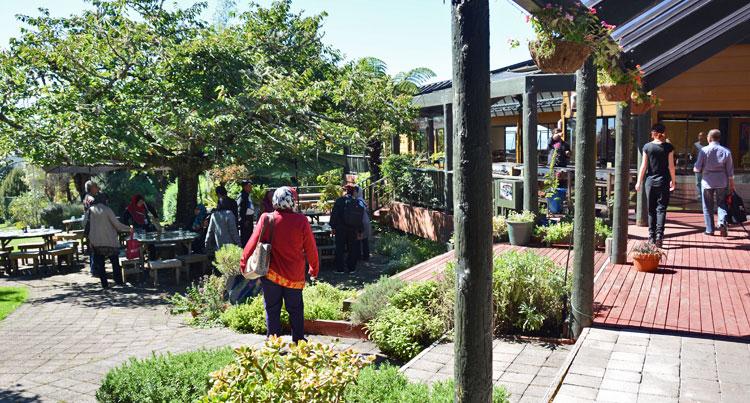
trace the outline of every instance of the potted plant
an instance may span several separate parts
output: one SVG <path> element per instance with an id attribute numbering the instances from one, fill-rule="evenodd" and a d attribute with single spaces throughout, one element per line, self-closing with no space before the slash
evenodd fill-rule
<path id="1" fill-rule="evenodd" d="M 650 242 L 641 242 L 634 247 L 632 252 L 633 254 L 634 266 L 638 271 L 647 272 L 652 272 L 657 270 L 660 260 L 667 255 L 654 244 Z"/>
<path id="2" fill-rule="evenodd" d="M 505 216 L 500 215 L 493 217 L 492 221 L 493 229 L 493 240 L 496 242 L 500 242 L 504 241 L 508 234 L 508 227 Z"/>
<path id="3" fill-rule="evenodd" d="M 508 228 L 508 235 L 511 244 L 517 246 L 524 246 L 529 243 L 534 226 L 535 216 L 532 212 L 525 210 L 520 213 L 515 211 L 510 213 L 507 218 L 506 221 Z"/>
<path id="4" fill-rule="evenodd" d="M 556 148 L 552 153 L 550 160 L 549 169 L 544 178 L 543 186 L 544 196 L 547 200 L 548 212 L 552 214 L 559 214 L 562 210 L 562 202 L 565 198 L 567 191 L 565 187 L 560 187 L 559 180 L 559 172 L 556 172 L 554 168 L 554 164 L 556 160 L 558 150 Z"/>
<path id="5" fill-rule="evenodd" d="M 600 68 L 597 72 L 597 82 L 600 90 L 608 102 L 624 102 L 629 100 L 633 89 L 633 84 L 634 76 L 628 71 L 624 71 L 620 67 L 616 67 L 610 70 Z"/>
<path id="6" fill-rule="evenodd" d="M 535 63 L 543 72 L 552 73 L 568 74 L 573 73 L 580 68 L 591 53 L 596 37 L 591 33 L 597 30 L 598 20 L 593 12 L 585 12 L 547 4 L 547 6 L 533 13 L 527 20 L 531 23 L 537 39 L 529 43 L 529 51 Z"/>
<path id="7" fill-rule="evenodd" d="M 631 98 L 631 115 L 640 115 L 645 113 L 655 106 L 659 104 L 659 99 L 650 94 L 640 91 L 636 91 Z"/>

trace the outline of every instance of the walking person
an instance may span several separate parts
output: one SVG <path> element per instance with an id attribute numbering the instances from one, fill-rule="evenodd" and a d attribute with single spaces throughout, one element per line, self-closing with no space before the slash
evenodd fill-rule
<path id="1" fill-rule="evenodd" d="M 707 145 L 706 136 L 705 132 L 700 131 L 698 135 L 698 140 L 694 143 L 695 157 L 695 161 L 697 162 L 698 157 L 703 147 Z M 695 176 L 696 184 L 696 191 L 697 197 L 695 198 L 699 201 L 702 201 L 702 172 L 694 172 Z"/>
<path id="2" fill-rule="evenodd" d="M 651 127 L 652 141 L 643 146 L 643 154 L 642 163 L 638 173 L 638 177 L 635 186 L 635 191 L 640 191 L 645 179 L 645 190 L 648 202 L 648 209 L 649 241 L 661 247 L 663 242 L 667 208 L 669 203 L 670 194 L 675 188 L 675 180 L 674 147 L 666 140 L 665 125 L 658 123 Z"/>
<path id="3" fill-rule="evenodd" d="M 232 198 L 228 196 L 227 189 L 222 185 L 216 187 L 215 191 L 217 196 L 217 210 L 222 211 L 230 211 L 234 216 L 236 223 L 238 219 L 238 207 L 236 201 Z"/>
<path id="4" fill-rule="evenodd" d="M 98 193 L 85 215 L 84 220 L 89 229 L 89 245 L 93 252 L 93 268 L 94 272 L 100 279 L 102 288 L 107 289 L 109 285 L 107 279 L 105 267 L 105 260 L 109 258 L 113 271 L 113 278 L 116 284 L 120 285 L 124 285 L 119 263 L 119 252 L 120 244 L 118 232 L 122 232 L 133 231 L 133 227 L 125 225 L 118 221 L 113 211 L 107 205 L 108 200 L 105 194 Z"/>
<path id="5" fill-rule="evenodd" d="M 364 229 L 363 222 L 363 217 L 365 213 L 365 209 L 360 204 L 355 195 L 355 185 L 351 184 L 344 185 L 344 195 L 340 197 L 335 201 L 331 212 L 330 221 L 330 225 L 335 238 L 335 270 L 342 273 L 345 271 L 350 273 L 356 269 L 356 265 L 361 256 L 360 250 L 362 233 Z"/>
<path id="6" fill-rule="evenodd" d="M 267 275 L 261 278 L 267 326 L 267 336 L 281 335 L 280 313 L 283 304 L 288 313 L 294 343 L 304 339 L 304 306 L 302 293 L 305 283 L 305 275 L 306 261 L 309 266 L 308 274 L 315 280 L 319 271 L 319 263 L 317 249 L 310 225 L 306 217 L 293 211 L 294 199 L 291 189 L 285 186 L 274 191 L 273 200 L 274 212 L 262 214 L 250 239 L 244 248 L 241 260 L 241 270 L 244 272 L 248 258 L 252 256 L 259 242 L 271 243 L 271 257 Z"/>
<path id="7" fill-rule="evenodd" d="M 355 194 L 360 205 L 364 210 L 363 219 L 363 229 L 361 237 L 361 259 L 366 262 L 369 261 L 370 255 L 369 240 L 371 237 L 372 232 L 372 228 L 370 218 L 367 209 L 367 205 L 364 199 L 364 194 L 363 190 L 360 186 L 356 186 Z"/>
<path id="8" fill-rule="evenodd" d="M 713 235 L 715 229 L 714 212 L 718 207 L 718 226 L 722 237 L 726 237 L 728 233 L 727 222 L 727 195 L 735 190 L 733 161 L 730 150 L 720 144 L 721 132 L 717 129 L 711 129 L 708 134 L 709 144 L 701 149 L 693 171 L 702 174 L 702 195 L 703 201 L 702 205 L 705 223 L 705 234 Z"/>
<path id="9" fill-rule="evenodd" d="M 99 193 L 100 189 L 97 183 L 92 180 L 89 180 L 84 183 L 85 194 L 82 202 L 84 210 L 84 218 L 87 213 L 90 207 L 90 206 L 94 204 L 95 198 Z M 90 276 L 96 276 L 94 269 L 94 261 L 93 259 L 94 255 L 92 250 L 90 241 L 88 238 L 88 229 L 84 222 L 84 235 L 87 236 L 87 251 L 89 256 Z"/>
<path id="10" fill-rule="evenodd" d="M 238 222 L 240 234 L 240 243 L 243 247 L 247 242 L 252 234 L 253 230 L 255 211 L 251 196 L 252 184 L 249 180 L 243 180 L 241 183 L 242 190 L 239 199 L 239 208 L 238 212 L 239 222 Z"/>

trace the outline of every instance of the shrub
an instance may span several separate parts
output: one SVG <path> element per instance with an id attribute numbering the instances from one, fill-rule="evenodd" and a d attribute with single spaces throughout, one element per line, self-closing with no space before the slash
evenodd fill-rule
<path id="1" fill-rule="evenodd" d="M 500 255 L 494 259 L 493 278 L 493 294 L 496 332 L 500 333 L 523 332 L 538 332 L 545 326 L 551 329 L 559 329 L 563 305 L 562 298 L 567 292 L 567 287 L 564 281 L 564 269 L 556 265 L 551 259 L 528 252 L 510 251 Z"/>
<path id="2" fill-rule="evenodd" d="M 508 232 L 507 223 L 505 217 L 501 215 L 497 216 L 492 218 L 493 233 L 493 237 L 496 241 L 500 241 L 507 237 Z"/>
<path id="3" fill-rule="evenodd" d="M 314 285 L 305 287 L 303 291 L 304 311 L 305 319 L 341 320 L 346 319 L 346 314 L 343 310 L 343 301 L 356 295 L 356 291 L 342 290 L 330 284 L 322 282 L 316 282 Z"/>
<path id="4" fill-rule="evenodd" d="M 26 192 L 12 201 L 9 206 L 9 212 L 11 217 L 14 221 L 23 223 L 34 228 L 41 226 L 41 211 L 49 204 L 49 200 L 44 195 L 31 192 Z"/>
<path id="5" fill-rule="evenodd" d="M 392 277 L 382 277 L 376 283 L 366 285 L 361 293 L 358 295 L 351 308 L 351 318 L 354 323 L 366 323 L 375 318 L 380 311 L 385 308 L 391 297 L 404 287 L 405 283 L 400 279 Z"/>
<path id="6" fill-rule="evenodd" d="M 429 311 L 435 305 L 438 294 L 438 285 L 436 281 L 424 281 L 420 282 L 414 282 L 408 284 L 393 296 L 390 300 L 391 305 L 403 310 L 415 307 L 421 307 Z"/>
<path id="7" fill-rule="evenodd" d="M 195 283 L 188 288 L 185 295 L 177 293 L 170 297 L 169 302 L 173 305 L 170 311 L 174 314 L 187 313 L 191 313 L 192 317 L 189 323 L 193 325 L 204 327 L 209 327 L 218 325 L 222 323 L 222 314 L 228 305 L 224 302 L 225 280 L 221 277 L 208 275 L 201 278 L 197 285 Z"/>
<path id="8" fill-rule="evenodd" d="M 2 207 L 3 218 L 11 218 L 9 211 L 9 206 L 12 199 L 21 195 L 29 191 L 29 187 L 24 180 L 25 174 L 23 169 L 19 168 L 13 168 L 3 179 L 0 183 L 0 207 Z"/>
<path id="9" fill-rule="evenodd" d="M 445 330 L 442 322 L 437 318 L 429 314 L 427 310 L 421 307 L 415 307 L 402 310 L 393 306 L 389 306 L 384 309 L 371 321 L 366 325 L 368 336 L 383 353 L 402 361 L 407 361 L 416 355 L 425 347 L 437 339 Z"/>
<path id="10" fill-rule="evenodd" d="M 239 333 L 243 333 L 266 334 L 267 328 L 265 318 L 265 310 L 262 296 L 258 296 L 243 304 L 231 306 L 221 315 L 221 322 L 226 326 Z M 281 319 L 282 323 L 288 323 L 288 315 L 283 308 L 281 311 Z"/>
<path id="11" fill-rule="evenodd" d="M 595 223 L 595 232 L 596 242 L 600 244 L 604 242 L 608 238 L 612 238 L 612 231 L 611 227 L 606 224 L 602 218 L 596 218 Z"/>
<path id="12" fill-rule="evenodd" d="M 103 382 L 96 394 L 98 401 L 123 403 L 132 402 L 186 402 L 193 401 L 205 394 L 210 386 L 210 373 L 231 363 L 234 354 L 230 348 L 215 350 L 204 350 L 174 355 L 155 355 L 148 359 L 140 360 L 133 358 L 121 366 L 110 370 L 105 377 Z"/>
<path id="13" fill-rule="evenodd" d="M 250 402 L 290 401 L 318 403 L 342 401 L 345 388 L 356 380 L 361 369 L 372 361 L 374 356 L 364 357 L 351 350 L 337 352 L 330 346 L 302 341 L 297 344 L 284 342 L 279 338 L 273 337 L 266 341 L 264 348 L 257 350 L 244 347 L 235 350 L 235 362 L 212 374 L 212 387 L 202 401 L 207 402 L 243 401 Z"/>
<path id="14" fill-rule="evenodd" d="M 323 173 L 316 178 L 318 185 L 323 186 L 319 200 L 317 203 L 317 207 L 323 211 L 330 212 L 333 206 L 332 202 L 342 195 L 342 174 L 340 169 L 337 168 Z"/>
<path id="15" fill-rule="evenodd" d="M 440 243 L 405 234 L 400 234 L 393 231 L 381 231 L 375 247 L 375 252 L 389 258 L 388 269 L 389 273 L 395 273 L 415 265 L 431 258 L 445 252 L 445 247 Z"/>
<path id="16" fill-rule="evenodd" d="M 525 210 L 521 212 L 511 211 L 507 217 L 506 222 L 516 222 L 520 223 L 527 222 L 534 222 L 535 218 L 535 214 L 529 211 Z"/>
<path id="17" fill-rule="evenodd" d="M 236 245 L 232 244 L 226 244 L 219 249 L 215 254 L 214 263 L 215 268 L 227 279 L 240 274 L 240 266 L 243 249 Z"/>
<path id="18" fill-rule="evenodd" d="M 101 187 L 102 192 L 106 193 L 109 197 L 109 205 L 116 215 L 121 215 L 130 202 L 133 195 L 137 194 L 141 194 L 149 205 L 160 208 L 156 203 L 158 199 L 159 189 L 157 189 L 155 178 L 151 175 L 126 171 L 114 171 L 99 175 L 96 180 Z"/>
<path id="19" fill-rule="evenodd" d="M 438 382 L 430 386 L 420 383 L 410 383 L 404 374 L 399 372 L 398 368 L 390 365 L 384 365 L 377 369 L 371 366 L 364 368 L 360 373 L 356 382 L 347 386 L 344 395 L 344 400 L 349 403 L 389 402 L 410 403 L 439 403 L 452 402 L 454 394 L 454 385 L 453 381 Z M 492 403 L 508 403 L 508 392 L 502 387 L 494 387 Z"/>
<path id="20" fill-rule="evenodd" d="M 543 241 L 549 244 L 566 243 L 570 241 L 572 244 L 573 222 L 560 222 L 544 227 L 539 227 L 541 232 Z"/>
<path id="21" fill-rule="evenodd" d="M 55 203 L 50 203 L 44 208 L 42 210 L 40 214 L 40 221 L 43 226 L 52 226 L 59 229 L 63 227 L 64 211 L 62 205 Z"/>

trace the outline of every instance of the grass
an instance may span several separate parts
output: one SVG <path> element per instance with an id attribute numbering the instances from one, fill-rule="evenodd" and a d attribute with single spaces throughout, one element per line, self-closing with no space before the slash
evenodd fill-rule
<path id="1" fill-rule="evenodd" d="M 28 298 L 28 292 L 26 288 L 18 287 L 0 287 L 0 320 L 2 320 L 15 310 L 19 306 Z"/>

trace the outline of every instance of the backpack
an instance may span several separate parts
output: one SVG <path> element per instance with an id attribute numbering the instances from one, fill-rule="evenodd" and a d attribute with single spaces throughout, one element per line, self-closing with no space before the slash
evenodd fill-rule
<path id="1" fill-rule="evenodd" d="M 732 192 L 727 198 L 728 211 L 727 218 L 728 223 L 733 224 L 740 224 L 744 223 L 747 219 L 747 215 L 744 207 L 744 203 L 742 199 L 736 192 Z"/>
<path id="2" fill-rule="evenodd" d="M 343 223 L 348 227 L 356 229 L 361 229 L 363 225 L 363 220 L 365 213 L 365 208 L 360 204 L 358 200 L 352 197 L 346 197 L 344 206 L 343 211 Z"/>

